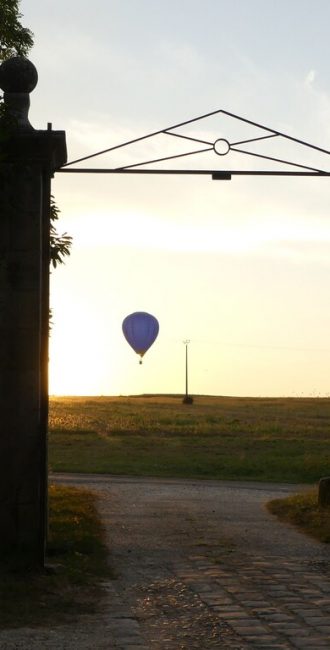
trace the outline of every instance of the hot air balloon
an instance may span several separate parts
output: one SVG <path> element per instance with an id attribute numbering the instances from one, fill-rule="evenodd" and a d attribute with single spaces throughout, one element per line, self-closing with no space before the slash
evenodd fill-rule
<path id="1" fill-rule="evenodd" d="M 141 358 L 139 362 L 141 365 L 142 361 L 142 358 L 147 350 L 151 347 L 157 337 L 159 330 L 159 324 L 156 318 L 152 315 L 146 312 L 134 312 L 125 318 L 122 324 L 123 333 L 128 343 Z"/>

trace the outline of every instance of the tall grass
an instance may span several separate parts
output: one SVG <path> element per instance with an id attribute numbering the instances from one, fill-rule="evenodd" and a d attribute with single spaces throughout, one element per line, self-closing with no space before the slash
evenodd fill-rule
<path id="1" fill-rule="evenodd" d="M 267 503 L 267 507 L 270 512 L 286 523 L 290 523 L 309 535 L 324 543 L 330 543 L 330 507 L 320 507 L 318 504 L 318 493 L 316 489 L 313 490 L 285 498 L 273 500 Z"/>
<path id="2" fill-rule="evenodd" d="M 91 472 L 150 476 L 264 480 L 312 483 L 330 472 L 330 399 L 274 399 L 259 398 L 195 397 L 192 405 L 183 405 L 181 399 L 174 396 L 143 396 L 145 397 L 53 398 L 50 405 L 50 421 L 49 448 L 50 468 L 55 471 Z"/>
<path id="3" fill-rule="evenodd" d="M 49 495 L 49 538 L 47 554 L 47 562 L 52 564 L 54 571 L 39 569 L 33 565 L 29 567 L 19 567 L 20 556 L 14 555 L 0 558 L 0 628 L 59 624 L 70 621 L 78 615 L 97 611 L 98 604 L 104 595 L 100 580 L 111 576 L 107 558 L 108 552 L 105 545 L 103 528 L 96 507 L 96 499 L 94 494 L 85 489 L 77 489 L 72 487 L 50 486 Z"/>

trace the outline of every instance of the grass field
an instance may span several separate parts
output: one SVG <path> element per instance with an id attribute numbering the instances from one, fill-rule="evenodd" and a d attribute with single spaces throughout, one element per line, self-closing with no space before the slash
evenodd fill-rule
<path id="1" fill-rule="evenodd" d="M 49 460 L 51 471 L 62 471 L 172 477 L 181 477 L 278 481 L 313 483 L 322 476 L 330 474 L 330 399 L 312 398 L 259 398 L 195 397 L 193 405 L 184 405 L 179 397 L 172 396 L 143 396 L 139 397 L 76 397 L 51 398 L 50 405 Z"/>
<path id="2" fill-rule="evenodd" d="M 102 524 L 97 510 L 95 495 L 85 489 L 77 489 L 72 487 L 50 486 L 49 493 L 49 536 L 47 561 L 59 569 L 51 573 L 34 567 L 34 563 L 30 568 L 25 563 L 26 557 L 23 553 L 2 555 L 0 559 L 0 629 L 11 627 L 20 627 L 24 625 L 52 625 L 68 622 L 81 614 L 97 611 L 97 606 L 104 593 L 98 581 L 112 575 L 107 562 L 108 552 L 105 545 Z"/>
<path id="3" fill-rule="evenodd" d="M 282 521 L 292 524 L 309 535 L 324 543 L 330 543 L 330 507 L 320 507 L 318 504 L 318 492 L 315 488 L 310 491 L 295 495 L 282 499 L 278 499 L 268 502 L 267 506 L 270 512 L 277 516 Z"/>

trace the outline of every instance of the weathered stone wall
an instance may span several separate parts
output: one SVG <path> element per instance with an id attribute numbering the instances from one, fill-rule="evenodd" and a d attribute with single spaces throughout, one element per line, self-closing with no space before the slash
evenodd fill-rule
<path id="1" fill-rule="evenodd" d="M 40 270 L 41 252 L 42 216 L 41 212 L 42 184 L 40 169 L 33 164 L 21 165 L 10 164 L 5 167 L 0 177 L 6 176 L 1 193 L 0 228 L 0 383 L 0 411 L 2 419 L 0 441 L 0 500 L 1 544 L 36 545 L 40 527 L 39 487 L 40 407 L 40 368 L 41 346 L 40 328 L 41 316 L 41 275 Z"/>
<path id="2" fill-rule="evenodd" d="M 8 147 L 5 161 L 0 164 L 0 443 L 0 549 L 10 548 L 25 549 L 40 559 L 45 541 L 47 469 L 46 465 L 47 433 L 45 414 L 47 406 L 47 353 L 49 257 L 49 226 L 50 178 L 52 171 L 65 162 L 66 154 L 64 132 L 32 131 L 28 133 L 17 134 Z"/>
<path id="3" fill-rule="evenodd" d="M 20 561 L 35 559 L 39 564 L 43 564 L 46 538 L 47 510 L 47 449 L 49 270 L 50 180 L 55 170 L 66 162 L 65 132 L 35 131 L 29 121 L 30 93 L 37 85 L 38 73 L 32 62 L 21 56 L 16 56 L 0 64 L 0 87 L 4 92 L 4 109 L 1 113 L 0 134 L 0 533 L 0 551 L 2 556 L 5 549 L 20 550 Z"/>

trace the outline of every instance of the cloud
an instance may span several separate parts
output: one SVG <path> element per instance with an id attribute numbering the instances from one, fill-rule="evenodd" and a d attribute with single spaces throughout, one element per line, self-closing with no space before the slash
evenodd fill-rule
<path id="1" fill-rule="evenodd" d="M 164 40 L 160 46 L 160 52 L 167 65 L 173 65 L 173 71 L 179 72 L 180 71 L 193 72 L 194 75 L 202 69 L 202 58 L 196 48 L 194 48 L 190 43 L 176 43 Z"/>
<path id="2" fill-rule="evenodd" d="M 202 225 L 192 221 L 181 220 L 173 222 L 138 212 L 112 211 L 107 213 L 91 215 L 86 213 L 79 216 L 79 222 L 73 221 L 71 231 L 74 236 L 75 248 L 82 250 L 90 249 L 95 250 L 118 248 L 169 252 L 186 254 L 193 253 L 199 254 L 206 253 L 228 256 L 245 256 L 272 259 L 283 259 L 295 264 L 313 264 L 330 266 L 330 225 L 316 219 L 312 224 L 303 219 L 294 220 L 290 223 L 283 219 L 266 218 L 262 221 L 247 218 L 245 222 L 241 221 L 235 225 L 222 222 Z"/>
<path id="3" fill-rule="evenodd" d="M 311 87 L 313 84 L 316 78 L 316 72 L 313 68 L 312 70 L 311 68 L 305 77 L 304 81 L 304 85 L 307 87 Z"/>

